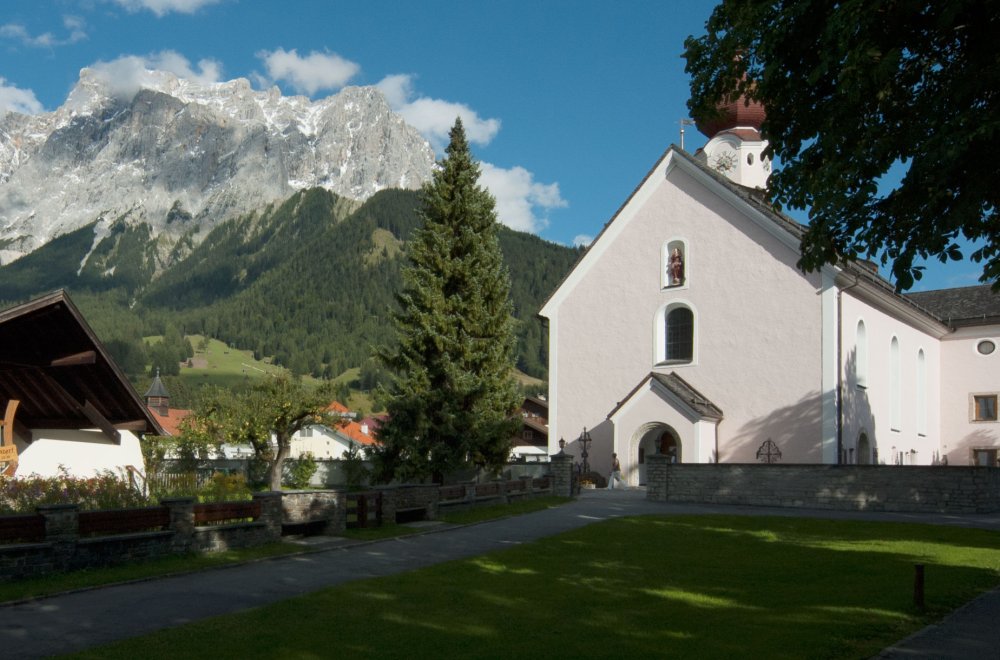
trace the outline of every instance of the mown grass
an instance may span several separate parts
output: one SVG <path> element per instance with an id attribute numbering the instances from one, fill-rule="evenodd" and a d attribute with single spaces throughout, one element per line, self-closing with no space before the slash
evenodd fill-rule
<path id="1" fill-rule="evenodd" d="M 508 516 L 525 514 L 564 504 L 573 501 L 569 498 L 553 497 L 542 497 L 533 499 L 518 501 L 507 504 L 484 506 L 466 510 L 449 512 L 439 516 L 441 522 L 452 525 L 477 523 Z M 380 527 L 351 529 L 341 532 L 340 536 L 357 540 L 377 540 L 409 535 L 425 531 L 424 527 L 390 524 L 384 524 Z"/>
<path id="2" fill-rule="evenodd" d="M 709 516 L 646 516 L 612 520 L 500 552 L 385 578 L 360 581 L 235 615 L 224 616 L 89 651 L 79 658 L 167 658 L 186 657 L 294 658 L 346 657 L 469 658 L 523 657 L 836 658 L 869 657 L 996 584 L 1000 567 L 1000 532 L 920 525 L 804 519 Z M 913 563 L 926 564 L 926 611 L 918 611 L 912 603 Z"/>
<path id="3" fill-rule="evenodd" d="M 542 497 L 533 499 L 527 499 L 504 504 L 477 507 L 463 510 L 448 512 L 438 516 L 444 522 L 454 524 L 469 524 L 507 516 L 524 514 L 542 510 L 571 502 L 571 498 L 551 497 Z"/>
<path id="4" fill-rule="evenodd" d="M 45 577 L 0 584 L 0 602 L 6 602 L 40 597 L 68 591 L 167 575 L 217 568 L 253 560 L 284 555 L 302 551 L 303 547 L 288 543 L 276 543 L 261 547 L 227 551 L 201 555 L 182 555 L 163 559 L 104 568 L 90 569 L 54 574 Z"/>

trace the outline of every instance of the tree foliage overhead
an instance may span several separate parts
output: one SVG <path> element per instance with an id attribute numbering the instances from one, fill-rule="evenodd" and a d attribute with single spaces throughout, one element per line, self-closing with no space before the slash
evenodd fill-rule
<path id="1" fill-rule="evenodd" d="M 912 0 L 726 0 L 710 15 L 706 35 L 685 40 L 686 69 L 692 78 L 689 108 L 695 118 L 709 117 L 717 104 L 744 96 L 762 102 L 768 115 L 761 130 L 781 162 L 769 181 L 769 196 L 779 207 L 810 208 L 810 224 L 802 243 L 801 267 L 811 270 L 846 258 L 877 257 L 884 264 L 891 262 L 898 289 L 908 289 L 922 274 L 915 258 L 935 258 L 943 262 L 964 258 L 957 240 L 963 237 L 975 243 L 972 260 L 983 265 L 982 281 L 1000 283 L 1000 186 L 996 185 L 995 155 L 1000 152 L 1000 58 L 996 56 L 995 37 L 1000 31 L 1000 3 L 965 0 L 934 2 Z M 893 165 L 906 172 L 898 186 L 881 181 Z"/>
<path id="2" fill-rule="evenodd" d="M 433 179 L 422 191 L 424 225 L 415 232 L 408 250 L 409 265 L 403 270 L 403 289 L 398 298 L 401 310 L 395 316 L 397 343 L 380 351 L 380 358 L 397 375 L 387 405 L 389 418 L 378 429 L 384 478 L 390 473 L 401 479 L 430 476 L 440 483 L 444 475 L 470 463 L 494 469 L 506 462 L 518 420 L 513 416 L 520 402 L 517 385 L 512 377 L 516 339 L 509 279 L 497 236 L 497 224 L 493 197 L 477 183 L 480 171 L 469 150 L 461 120 L 450 131 L 450 143 Z"/>

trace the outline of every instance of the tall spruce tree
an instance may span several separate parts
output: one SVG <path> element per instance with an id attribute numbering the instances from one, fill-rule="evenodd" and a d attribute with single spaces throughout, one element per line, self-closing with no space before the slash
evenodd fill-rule
<path id="1" fill-rule="evenodd" d="M 506 461 L 519 424 L 515 414 L 521 399 L 511 372 L 515 362 L 515 323 L 509 295 L 510 283 L 498 241 L 494 198 L 477 183 L 481 170 L 471 155 L 461 120 L 456 120 L 443 161 L 421 193 L 423 224 L 408 244 L 408 265 L 403 273 L 403 291 L 398 297 L 400 311 L 395 315 L 396 345 L 378 350 L 379 358 L 396 374 L 387 402 L 388 420 L 377 430 L 380 447 L 376 457 L 381 479 L 410 479 L 430 476 L 439 484 L 446 474 L 471 464 L 497 471 Z"/>

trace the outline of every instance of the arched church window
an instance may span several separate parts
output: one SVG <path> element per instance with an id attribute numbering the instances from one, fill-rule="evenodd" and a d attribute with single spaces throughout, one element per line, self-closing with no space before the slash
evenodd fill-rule
<path id="1" fill-rule="evenodd" d="M 868 384 L 868 344 L 865 322 L 859 318 L 856 329 L 855 356 L 855 373 L 857 386 L 861 388 L 866 388 Z"/>
<path id="2" fill-rule="evenodd" d="M 665 357 L 667 362 L 675 362 L 680 363 L 691 362 L 693 358 L 694 332 L 694 320 L 692 311 L 688 307 L 678 306 L 668 310 L 666 317 L 666 336 Z"/>
<path id="3" fill-rule="evenodd" d="M 900 345 L 897 337 L 893 336 L 890 345 L 890 428 L 895 431 L 901 431 L 902 403 L 902 389 L 901 366 Z"/>
<path id="4" fill-rule="evenodd" d="M 917 408 L 916 412 L 917 418 L 917 433 L 921 436 L 926 436 L 927 430 L 927 399 L 926 392 L 927 388 L 926 375 L 926 361 L 925 354 L 922 348 L 918 350 L 917 361 Z"/>

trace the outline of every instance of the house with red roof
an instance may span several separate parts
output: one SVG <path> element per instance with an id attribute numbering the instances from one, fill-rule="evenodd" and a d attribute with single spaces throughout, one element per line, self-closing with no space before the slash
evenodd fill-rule
<path id="1" fill-rule="evenodd" d="M 359 449 L 363 456 L 366 448 L 375 444 L 374 427 L 368 420 L 357 421 L 355 413 L 338 401 L 332 401 L 327 410 L 340 416 L 341 422 L 333 426 L 320 424 L 307 426 L 292 436 L 291 457 L 296 458 L 308 452 L 319 460 L 340 460 L 352 447 Z"/>

